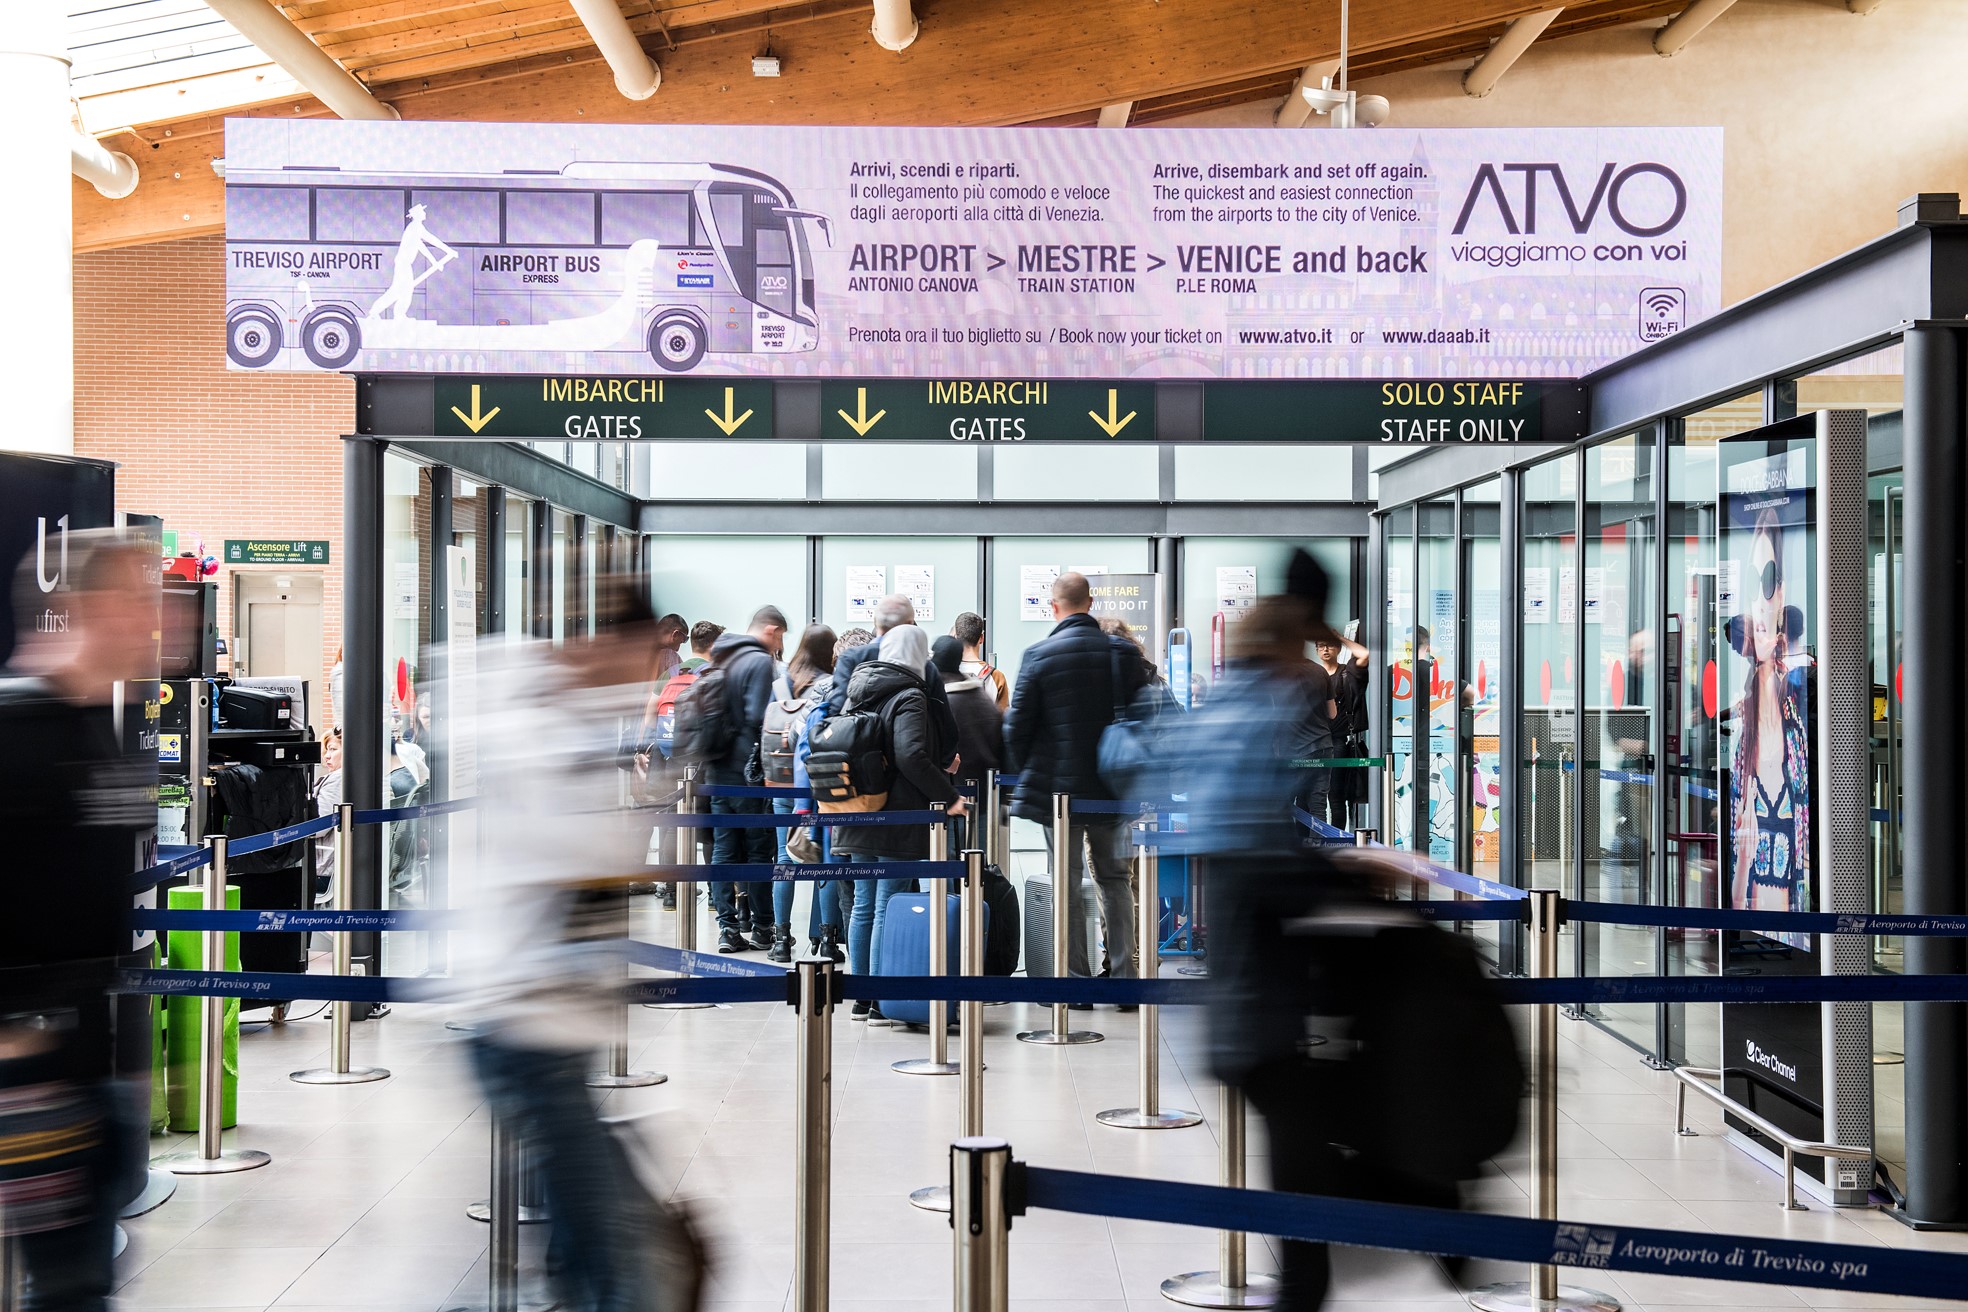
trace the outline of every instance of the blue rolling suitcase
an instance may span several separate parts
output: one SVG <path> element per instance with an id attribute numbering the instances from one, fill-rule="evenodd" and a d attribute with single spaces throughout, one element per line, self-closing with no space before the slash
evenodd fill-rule
<path id="1" fill-rule="evenodd" d="M 929 974 L 929 893 L 898 893 L 889 900 L 883 924 L 878 974 L 885 976 L 921 976 Z M 945 925 L 948 973 L 953 976 L 959 973 L 961 939 L 961 904 L 958 896 L 946 895 Z M 879 1004 L 883 1015 L 898 1023 L 927 1026 L 929 1007 L 927 1000 L 888 1000 Z M 951 1021 L 956 1020 L 954 1004 L 946 1012 Z"/>

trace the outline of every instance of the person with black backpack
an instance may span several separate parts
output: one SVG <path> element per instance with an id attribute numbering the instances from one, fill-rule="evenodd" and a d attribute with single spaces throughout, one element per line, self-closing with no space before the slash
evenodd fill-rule
<path id="1" fill-rule="evenodd" d="M 707 782 L 714 786 L 753 784 L 765 715 L 772 696 L 776 662 L 786 626 L 784 614 L 770 605 L 755 613 L 745 634 L 725 633 L 711 648 L 711 662 L 678 704 L 677 747 L 687 758 L 705 764 Z M 768 951 L 774 943 L 770 925 L 773 881 L 742 881 L 747 905 L 740 911 L 740 882 L 715 880 L 709 884 L 719 930 L 718 952 Z M 777 837 L 770 827 L 714 829 L 713 864 L 771 864 L 777 859 Z M 714 796 L 710 799 L 712 815 L 770 815 L 770 804 L 762 798 Z"/>
<path id="2" fill-rule="evenodd" d="M 809 624 L 784 675 L 774 681 L 773 696 L 765 711 L 759 758 L 765 786 L 790 790 L 788 797 L 771 799 L 773 813 L 791 815 L 799 809 L 797 799 L 789 794 L 798 782 L 797 755 L 810 713 L 827 699 L 837 640 L 834 631 L 826 624 Z M 775 881 L 772 887 L 773 943 L 767 959 L 780 964 L 791 963 L 795 941 L 790 920 L 797 886 L 791 881 Z M 832 898 L 833 886 L 829 883 L 813 886 L 813 937 L 819 939 L 824 903 Z M 779 861 L 788 861 L 786 846 L 791 829 L 779 829 Z M 838 935 L 838 916 L 826 915 L 825 919 Z"/>
<path id="3" fill-rule="evenodd" d="M 1459 1184 L 1507 1146 L 1515 1132 L 1523 1075 L 1511 1024 L 1469 942 L 1407 914 L 1378 895 L 1379 869 L 1354 859 L 1356 849 L 1308 845 L 1291 806 L 1303 772 L 1292 767 L 1316 687 L 1307 676 L 1306 644 L 1335 637 L 1323 621 L 1327 577 L 1308 554 L 1294 553 L 1286 595 L 1261 598 L 1229 630 L 1229 664 L 1207 703 L 1177 724 L 1169 750 L 1185 766 L 1190 825 L 1184 848 L 1209 857 L 1210 1054 L 1215 1076 L 1240 1090 L 1265 1122 L 1275 1190 L 1448 1208 L 1459 1206 Z M 1283 1240 L 1278 1309 L 1305 1312 L 1322 1305 L 1331 1277 L 1326 1245 Z M 1454 1071 L 1454 1090 L 1443 1096 L 1442 1071 Z M 1320 1043 L 1307 1042 L 1315 1019 Z"/>
<path id="4" fill-rule="evenodd" d="M 828 717 L 813 731 L 807 767 L 822 809 L 901 812 L 926 810 L 932 802 L 943 803 L 952 817 L 964 814 L 963 800 L 942 762 L 954 757 L 954 744 L 945 744 L 931 709 L 924 672 L 930 661 L 927 634 L 911 623 L 890 628 L 881 640 L 877 659 L 857 662 L 839 713 Z M 912 880 L 859 880 L 849 934 L 849 970 L 859 974 L 879 974 L 881 932 L 889 896 L 907 890 Z M 832 846 L 836 855 L 858 860 L 891 861 L 927 858 L 929 851 L 929 827 L 909 825 L 837 826 Z M 876 1018 L 864 1001 L 855 1003 L 855 1019 Z"/>

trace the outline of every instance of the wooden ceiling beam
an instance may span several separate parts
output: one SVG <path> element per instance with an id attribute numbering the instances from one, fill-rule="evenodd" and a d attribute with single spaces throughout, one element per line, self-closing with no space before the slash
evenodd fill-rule
<path id="1" fill-rule="evenodd" d="M 923 39 L 899 55 L 879 50 L 867 39 L 865 7 L 831 11 L 781 35 L 781 10 L 773 10 L 774 45 L 787 63 L 783 79 L 753 78 L 748 66 L 754 45 L 749 33 L 720 33 L 663 57 L 664 89 L 648 102 L 625 101 L 599 59 L 549 60 L 526 75 L 497 78 L 460 72 L 455 81 L 375 80 L 372 88 L 409 118 L 475 121 L 551 121 L 996 126 L 1096 112 L 1103 104 L 1181 95 L 1286 73 L 1338 49 L 1338 10 L 1315 12 L 1253 0 L 1198 0 L 1180 5 L 1144 6 L 1136 0 L 1088 0 L 1063 8 L 1053 0 L 1004 0 L 986 7 L 971 0 L 917 0 Z M 224 188 L 209 166 L 223 145 L 211 132 L 177 133 L 139 158 L 146 182 L 125 201 L 107 202 L 85 187 L 75 196 L 74 227 L 77 250 L 133 244 L 222 229 Z M 1350 41 L 1358 59 L 1484 29 L 1548 6 L 1549 0 L 1384 0 L 1354 15 Z"/>

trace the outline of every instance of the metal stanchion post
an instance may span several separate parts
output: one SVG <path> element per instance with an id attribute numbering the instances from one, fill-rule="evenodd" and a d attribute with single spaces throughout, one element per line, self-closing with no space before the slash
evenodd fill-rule
<path id="1" fill-rule="evenodd" d="M 518 1139 L 503 1117 L 494 1117 L 492 1123 L 490 1220 L 492 1224 L 488 1269 L 488 1312 L 517 1312 L 518 1294 L 520 1182 Z"/>
<path id="2" fill-rule="evenodd" d="M 980 780 L 977 800 L 977 809 L 972 822 L 977 841 L 972 845 L 982 850 L 985 865 L 998 864 L 1002 870 L 1008 866 L 1008 855 L 1000 844 L 1000 791 L 998 771 L 986 770 Z"/>
<path id="3" fill-rule="evenodd" d="M 973 1137 L 983 1134 L 983 1004 L 979 999 L 959 1002 L 959 1049 L 960 1057 L 959 1122 L 959 1137 Z M 983 851 L 974 849 L 964 852 L 966 871 L 961 900 L 961 944 L 959 970 L 965 978 L 983 975 L 984 936 Z M 910 1195 L 911 1204 L 924 1210 L 948 1212 L 951 1206 L 950 1185 L 943 1183 L 916 1189 Z"/>
<path id="4" fill-rule="evenodd" d="M 1241 1231 L 1220 1231 L 1218 1269 L 1173 1276 L 1161 1283 L 1163 1297 L 1185 1305 L 1210 1308 L 1262 1308 L 1274 1306 L 1278 1299 L 1277 1282 L 1271 1277 L 1247 1272 L 1247 1236 Z M 1220 1185 L 1231 1188 L 1245 1187 L 1245 1103 L 1241 1091 L 1227 1084 L 1220 1091 L 1219 1164 Z"/>
<path id="5" fill-rule="evenodd" d="M 1555 1220 L 1557 1215 L 1558 1150 L 1557 1073 L 1557 1005 L 1542 1003 L 1533 1009 L 1532 1054 L 1533 1107 L 1530 1150 L 1535 1178 L 1531 1196 L 1531 1214 L 1534 1219 Z M 1482 1287 L 1470 1295 L 1469 1304 L 1482 1312 L 1619 1312 L 1620 1304 L 1609 1295 L 1586 1288 L 1559 1284 L 1556 1266 L 1533 1264 L 1528 1282 L 1506 1282 Z M 1556 890 L 1534 890 L 1529 894 L 1531 957 L 1534 978 L 1556 978 L 1562 898 Z"/>
<path id="6" fill-rule="evenodd" d="M 828 956 L 800 960 L 795 967 L 798 978 L 798 1083 L 796 1104 L 797 1148 L 796 1205 L 797 1222 L 793 1306 L 795 1312 L 828 1312 L 830 1288 L 831 1110 L 831 1041 L 835 964 Z"/>
<path id="7" fill-rule="evenodd" d="M 388 1078 L 392 1072 L 385 1068 L 365 1066 L 353 1069 L 350 1064 L 351 1028 L 354 1005 L 346 1000 L 333 1004 L 331 1064 L 325 1068 L 314 1068 L 293 1072 L 289 1079 L 305 1084 L 331 1085 L 370 1082 Z M 346 912 L 353 909 L 352 869 L 355 806 L 345 802 L 338 806 L 336 836 L 336 868 L 332 900 L 335 911 Z M 352 943 L 350 931 L 344 929 L 333 932 L 333 974 L 338 978 L 349 977 L 352 967 Z"/>
<path id="8" fill-rule="evenodd" d="M 256 1149 L 222 1149 L 223 1055 L 223 1032 L 226 998 L 218 992 L 207 992 L 203 999 L 200 1039 L 200 1082 L 198 1150 L 168 1154 L 155 1160 L 156 1164 L 177 1174 L 214 1174 L 238 1172 L 269 1164 L 270 1154 Z M 212 852 L 205 879 L 203 905 L 206 911 L 224 911 L 226 900 L 228 839 L 222 835 L 212 835 L 206 841 Z M 225 930 L 209 929 L 202 932 L 202 968 L 208 977 L 224 973 Z"/>
<path id="9" fill-rule="evenodd" d="M 628 1016 L 630 1004 L 624 1003 L 617 1007 L 613 1034 L 609 1046 L 607 1070 L 589 1074 L 585 1084 L 592 1088 L 630 1088 L 655 1086 L 667 1082 L 667 1075 L 652 1071 L 630 1071 L 628 1063 Z M 620 932 L 624 941 L 632 936 L 630 895 L 625 888 L 617 897 L 620 914 Z"/>
<path id="10" fill-rule="evenodd" d="M 961 1068 L 948 1060 L 947 1039 L 947 1001 L 933 998 L 928 1004 L 930 1055 L 925 1059 L 907 1059 L 892 1063 L 892 1069 L 902 1073 L 930 1075 L 955 1075 Z M 947 935 L 947 881 L 939 877 L 927 881 L 929 908 L 929 951 L 928 972 L 931 977 L 942 978 L 949 974 Z M 945 862 L 949 859 L 949 823 L 947 817 L 929 827 L 930 861 Z M 938 814 L 944 810 L 940 803 L 932 803 L 929 808 Z"/>
<path id="11" fill-rule="evenodd" d="M 1146 1129 L 1186 1128 L 1203 1123 L 1201 1113 L 1180 1109 L 1162 1109 L 1159 1096 L 1159 1007 L 1145 1003 L 1139 1007 L 1138 1106 L 1104 1111 L 1096 1115 L 1097 1122 L 1117 1128 Z M 1154 979 L 1160 976 L 1159 943 L 1158 848 L 1146 841 L 1137 847 L 1137 935 L 1141 979 Z"/>
<path id="12" fill-rule="evenodd" d="M 1079 835 L 1071 825 L 1070 796 L 1056 792 L 1053 797 L 1052 851 L 1053 977 L 1062 980 L 1070 978 L 1071 902 L 1080 895 L 1077 878 Z M 1105 1035 L 1096 1031 L 1073 1031 L 1069 1029 L 1069 1005 L 1063 1001 L 1052 1004 L 1051 1028 L 1020 1032 L 1016 1036 L 1020 1041 L 1048 1045 L 1076 1045 L 1103 1041 Z"/>
<path id="13" fill-rule="evenodd" d="M 679 950 L 692 952 L 696 951 L 697 911 L 696 882 L 681 881 L 676 884 L 676 945 Z M 699 838 L 703 830 L 678 826 L 675 830 L 676 865 L 693 866 L 700 864 Z M 698 799 L 695 765 L 686 768 L 680 791 L 677 811 L 679 815 L 697 815 Z M 708 1009 L 715 1004 L 701 1002 L 645 1003 L 655 1009 L 679 1010 Z"/>
<path id="14" fill-rule="evenodd" d="M 951 1147 L 951 1224 L 953 1232 L 953 1307 L 956 1312 L 1006 1312 L 1008 1305 L 1008 1235 L 1010 1222 L 1005 1191 L 1012 1153 L 1006 1140 L 982 1136 L 960 1138 Z"/>

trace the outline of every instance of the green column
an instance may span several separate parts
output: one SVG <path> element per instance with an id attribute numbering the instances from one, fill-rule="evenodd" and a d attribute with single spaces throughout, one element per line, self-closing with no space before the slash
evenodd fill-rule
<path id="1" fill-rule="evenodd" d="M 168 999 L 165 1010 L 165 1047 L 168 1126 L 172 1132 L 196 1132 L 199 1127 L 199 1057 L 203 998 L 198 996 L 175 996 Z M 239 998 L 226 999 L 223 1015 L 221 1125 L 226 1129 L 237 1125 L 237 1097 Z M 174 931 L 169 933 L 165 960 L 169 969 L 195 971 L 205 969 L 202 931 Z M 168 891 L 169 910 L 203 910 L 202 887 L 178 887 Z M 240 970 L 238 934 L 225 934 L 224 970 Z M 238 886 L 227 886 L 226 908 L 239 909 Z"/>

